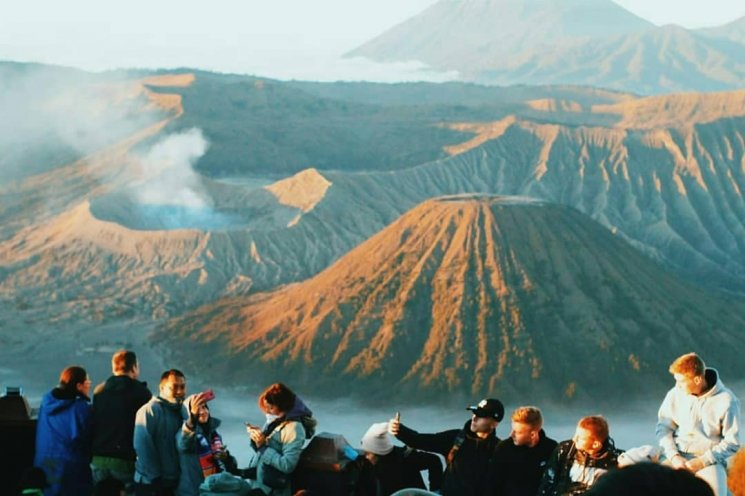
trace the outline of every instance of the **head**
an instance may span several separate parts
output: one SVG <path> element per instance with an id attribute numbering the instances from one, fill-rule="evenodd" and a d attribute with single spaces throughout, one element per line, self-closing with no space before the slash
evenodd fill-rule
<path id="1" fill-rule="evenodd" d="M 537 407 L 531 406 L 526 406 L 518 408 L 514 411 L 511 418 L 512 424 L 511 437 L 515 446 L 524 446 L 533 447 L 537 445 L 540 440 L 540 432 L 542 428 L 543 422 L 541 411 Z"/>
<path id="2" fill-rule="evenodd" d="M 588 416 L 582 418 L 578 423 L 573 440 L 577 448 L 593 456 L 601 452 L 605 443 L 609 436 L 609 427 L 607 421 L 601 416 Z"/>
<path id="3" fill-rule="evenodd" d="M 598 479 L 598 480 L 586 494 L 588 496 L 625 496 L 629 495 L 642 496 L 673 495 L 698 496 L 713 496 L 713 492 L 710 486 L 703 480 L 686 470 L 676 470 L 665 465 L 647 462 L 643 462 L 616 470 L 612 470 Z"/>
<path id="4" fill-rule="evenodd" d="M 705 365 L 702 359 L 696 353 L 688 353 L 677 358 L 669 367 L 669 372 L 674 376 L 676 383 L 676 387 L 684 391 L 688 394 L 699 395 L 705 390 L 707 385 L 705 379 Z"/>
<path id="5" fill-rule="evenodd" d="M 365 457 L 374 464 L 375 464 L 379 456 L 384 456 L 390 453 L 393 449 L 393 444 L 388 433 L 388 422 L 373 423 L 361 439 L 361 444 L 362 448 L 365 452 Z"/>
<path id="6" fill-rule="evenodd" d="M 476 406 L 471 406 L 466 409 L 472 411 L 472 417 L 470 426 L 470 430 L 474 433 L 483 437 L 493 432 L 501 421 L 504 415 L 504 408 L 501 402 L 497 399 L 490 398 L 481 400 Z"/>
<path id="7" fill-rule="evenodd" d="M 204 403 L 204 404 L 200 406 L 198 410 L 197 419 L 200 424 L 205 424 L 209 421 L 210 415 L 209 407 L 208 407 L 207 403 Z"/>
<path id="8" fill-rule="evenodd" d="M 89 396 L 91 385 L 91 381 L 85 369 L 79 366 L 69 366 L 61 372 L 59 380 L 59 388 L 67 392 L 81 394 L 85 396 Z"/>
<path id="9" fill-rule="evenodd" d="M 259 397 L 258 402 L 259 408 L 267 414 L 274 415 L 280 417 L 291 411 L 295 403 L 296 395 L 285 385 L 281 383 L 275 383 L 266 388 Z"/>
<path id="10" fill-rule="evenodd" d="M 186 395 L 186 380 L 184 374 L 180 371 L 176 369 L 169 369 L 162 374 L 159 385 L 159 393 L 160 397 L 169 402 L 174 403 L 179 403 L 183 401 Z"/>
<path id="11" fill-rule="evenodd" d="M 114 375 L 119 376 L 126 375 L 134 379 L 139 378 L 139 367 L 137 358 L 134 352 L 126 350 L 118 350 L 112 357 L 112 371 Z"/>

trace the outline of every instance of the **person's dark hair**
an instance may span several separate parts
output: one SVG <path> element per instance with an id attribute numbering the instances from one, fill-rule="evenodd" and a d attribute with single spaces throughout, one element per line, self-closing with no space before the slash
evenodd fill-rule
<path id="1" fill-rule="evenodd" d="M 714 496 L 713 490 L 707 483 L 690 472 L 685 470 L 677 470 L 667 466 L 649 462 L 643 462 L 616 470 L 610 471 L 602 476 L 585 495 L 588 496 L 626 496 L 630 495 L 639 496 L 678 495 L 693 496 Z"/>
<path id="2" fill-rule="evenodd" d="M 112 369 L 115 374 L 125 374 L 132 371 L 137 364 L 137 357 L 134 352 L 127 350 L 118 350 L 112 357 Z"/>
<path id="3" fill-rule="evenodd" d="M 276 407 L 282 412 L 287 413 L 291 411 L 294 405 L 296 396 L 287 386 L 281 383 L 276 383 L 271 385 L 262 392 L 258 400 L 258 407 L 266 412 L 268 404 Z"/>
<path id="4" fill-rule="evenodd" d="M 59 380 L 59 388 L 64 391 L 69 392 L 77 393 L 77 385 L 85 383 L 88 376 L 85 369 L 79 366 L 68 366 L 61 372 Z"/>
<path id="5" fill-rule="evenodd" d="M 98 482 L 94 487 L 93 496 L 120 496 L 121 492 L 125 490 L 125 486 L 123 482 L 113 478 L 109 477 Z"/>
<path id="6" fill-rule="evenodd" d="M 158 384 L 162 385 L 169 380 L 172 376 L 175 377 L 180 377 L 185 379 L 185 376 L 180 370 L 176 369 L 170 369 L 162 373 L 160 380 L 160 383 Z"/>

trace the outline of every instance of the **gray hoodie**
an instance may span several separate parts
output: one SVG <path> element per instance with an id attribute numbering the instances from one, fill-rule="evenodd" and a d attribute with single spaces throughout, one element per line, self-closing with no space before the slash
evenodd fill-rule
<path id="1" fill-rule="evenodd" d="M 716 369 L 707 368 L 705 372 L 706 382 L 713 385 L 706 393 L 696 396 L 674 386 L 667 394 L 659 410 L 656 430 L 657 438 L 666 458 L 670 459 L 677 454 L 689 454 L 700 457 L 708 466 L 717 463 L 726 464 L 727 459 L 739 450 L 739 428 L 740 406 L 738 398 L 720 381 Z"/>
<path id="2" fill-rule="evenodd" d="M 175 487 L 178 482 L 180 473 L 179 466 L 179 458 L 175 440 L 176 433 L 180 430 L 187 411 L 181 403 L 171 403 L 159 397 L 154 397 L 138 410 L 135 418 L 134 445 L 137 456 L 135 468 L 135 481 L 145 484 L 150 484 L 156 479 L 160 479 L 162 484 L 168 487 Z"/>

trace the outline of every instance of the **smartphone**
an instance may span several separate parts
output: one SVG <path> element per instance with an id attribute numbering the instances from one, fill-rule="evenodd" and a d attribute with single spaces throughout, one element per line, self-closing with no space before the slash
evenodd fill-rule
<path id="1" fill-rule="evenodd" d="M 395 420 L 400 422 L 400 419 L 401 415 L 399 411 L 398 410 L 395 414 L 394 418 Z"/>
<path id="2" fill-rule="evenodd" d="M 244 422 L 245 426 L 252 429 L 259 429 L 261 428 L 255 425 L 249 422 Z"/>
<path id="3" fill-rule="evenodd" d="M 215 394 L 213 390 L 211 389 L 209 389 L 202 393 L 202 395 L 205 400 L 206 401 L 210 401 L 214 399 L 215 398 Z"/>

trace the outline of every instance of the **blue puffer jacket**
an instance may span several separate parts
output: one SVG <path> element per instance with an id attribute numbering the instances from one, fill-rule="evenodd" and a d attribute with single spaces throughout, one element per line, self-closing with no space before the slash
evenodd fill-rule
<path id="1" fill-rule="evenodd" d="M 87 397 L 55 388 L 43 396 L 38 416 L 34 465 L 41 468 L 46 474 L 49 486 L 44 492 L 45 496 L 56 495 L 90 494 L 92 490 L 92 482 L 89 464 L 91 447 L 91 408 L 90 401 Z"/>

